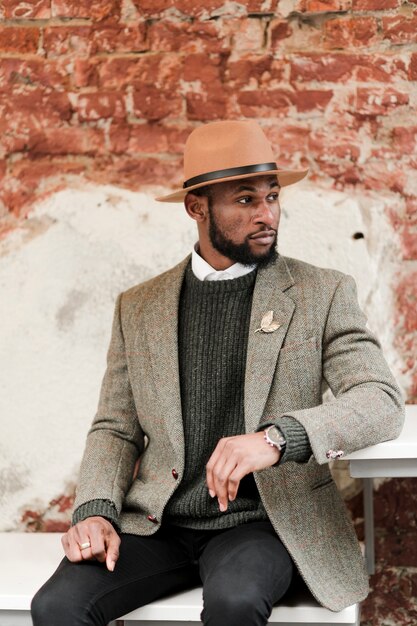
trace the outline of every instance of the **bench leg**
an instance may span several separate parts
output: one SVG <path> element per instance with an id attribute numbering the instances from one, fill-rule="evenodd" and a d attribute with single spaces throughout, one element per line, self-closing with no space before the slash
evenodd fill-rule
<path id="1" fill-rule="evenodd" d="M 375 570 L 374 530 L 374 522 L 373 499 L 373 478 L 363 478 L 363 494 L 364 514 L 365 536 L 365 556 L 368 574 L 374 574 Z"/>

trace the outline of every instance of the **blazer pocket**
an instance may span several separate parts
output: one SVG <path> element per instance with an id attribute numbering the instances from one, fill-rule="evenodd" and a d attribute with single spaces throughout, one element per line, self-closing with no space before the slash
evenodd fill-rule
<path id="1" fill-rule="evenodd" d="M 317 352 L 319 346 L 319 342 L 316 336 L 314 336 L 304 341 L 295 342 L 289 342 L 284 345 L 279 352 L 278 358 L 279 362 L 282 362 L 299 358 L 305 358 Z"/>

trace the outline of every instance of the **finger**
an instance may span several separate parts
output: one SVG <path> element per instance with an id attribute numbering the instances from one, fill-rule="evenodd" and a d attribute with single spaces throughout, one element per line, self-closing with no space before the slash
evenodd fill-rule
<path id="1" fill-rule="evenodd" d="M 215 489 L 219 503 L 219 507 L 222 512 L 227 511 L 228 501 L 228 487 L 229 477 L 236 468 L 237 462 L 235 454 L 232 452 L 228 458 L 222 457 L 215 466 L 213 473 Z"/>
<path id="2" fill-rule="evenodd" d="M 106 559 L 106 550 L 105 541 L 104 534 L 105 536 L 105 531 L 102 524 L 98 522 L 91 522 L 88 528 L 91 546 L 91 554 L 93 558 L 100 562 L 104 562 Z M 82 551 L 82 553 L 90 551 L 87 549 Z"/>
<path id="3" fill-rule="evenodd" d="M 213 470 L 221 455 L 226 441 L 225 437 L 219 441 L 208 462 L 206 466 L 206 480 L 208 489 L 211 497 L 215 497 L 217 494 L 215 488 L 215 484 L 213 474 Z"/>
<path id="4" fill-rule="evenodd" d="M 65 553 L 68 559 L 72 562 L 79 562 L 83 560 L 83 556 L 80 549 L 80 541 L 76 527 L 73 527 L 67 532 L 66 539 Z"/>
<path id="5" fill-rule="evenodd" d="M 228 497 L 229 501 L 235 500 L 240 484 L 240 482 L 245 475 L 249 473 L 249 468 L 243 462 L 238 464 L 232 473 L 230 474 L 228 484 Z"/>
<path id="6" fill-rule="evenodd" d="M 79 527 L 77 524 L 74 528 L 74 541 L 72 544 L 72 550 L 74 554 L 80 555 L 80 560 L 91 560 L 94 556 L 91 547 L 91 540 L 89 536 L 89 531 L 87 526 L 81 522 Z M 87 543 L 89 545 L 87 548 Z"/>
<path id="7" fill-rule="evenodd" d="M 117 561 L 119 557 L 119 547 L 121 542 L 120 538 L 113 528 L 106 537 L 106 545 L 107 549 L 106 562 L 107 569 L 113 572 Z"/>

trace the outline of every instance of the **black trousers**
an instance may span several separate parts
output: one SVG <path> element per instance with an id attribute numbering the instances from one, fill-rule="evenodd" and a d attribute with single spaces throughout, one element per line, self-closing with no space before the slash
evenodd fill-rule
<path id="1" fill-rule="evenodd" d="M 204 608 L 200 618 L 206 626 L 264 626 L 267 622 L 273 606 L 288 591 L 295 569 L 292 560 L 269 522 L 253 522 L 222 531 L 202 531 L 169 526 L 164 526 L 152 536 L 144 537 L 127 534 L 121 536 L 120 556 L 113 573 L 109 572 L 104 565 L 95 561 L 72 563 L 64 558 L 57 570 L 33 598 L 31 610 L 34 626 L 102 626 L 130 611 L 166 595 L 203 584 Z"/>

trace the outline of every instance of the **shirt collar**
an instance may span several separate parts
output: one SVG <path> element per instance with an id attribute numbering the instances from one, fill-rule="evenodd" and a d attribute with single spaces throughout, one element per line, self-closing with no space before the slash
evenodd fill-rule
<path id="1" fill-rule="evenodd" d="M 191 266 L 194 274 L 200 281 L 229 280 L 243 276 L 249 273 L 255 269 L 256 264 L 250 265 L 244 265 L 240 263 L 236 263 L 225 270 L 216 270 L 200 256 L 196 249 L 198 244 L 197 243 L 192 252 Z"/>

